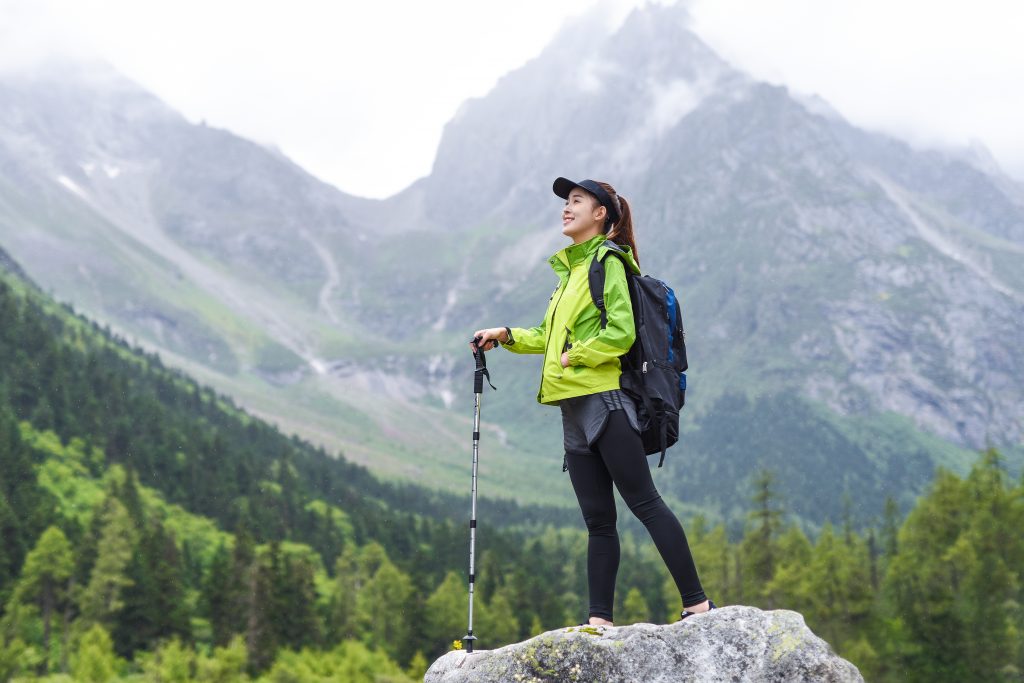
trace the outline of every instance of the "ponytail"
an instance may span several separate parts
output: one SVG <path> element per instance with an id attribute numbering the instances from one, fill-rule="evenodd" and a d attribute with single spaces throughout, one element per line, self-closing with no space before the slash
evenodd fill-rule
<path id="1" fill-rule="evenodd" d="M 635 242 L 630 206 L 625 198 L 617 194 L 612 186 L 604 182 L 597 182 L 609 195 L 618 208 L 619 220 L 612 225 L 611 216 L 606 220 L 605 229 L 608 239 L 620 245 L 630 247 L 634 259 L 639 266 L 640 261 Z"/>

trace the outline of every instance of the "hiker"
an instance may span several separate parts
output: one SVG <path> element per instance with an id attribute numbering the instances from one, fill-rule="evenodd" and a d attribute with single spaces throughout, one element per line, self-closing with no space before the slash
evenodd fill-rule
<path id="1" fill-rule="evenodd" d="M 632 271 L 640 274 L 629 204 L 609 184 L 590 180 L 576 182 L 560 177 L 553 184 L 554 193 L 565 200 L 562 216 L 562 232 L 573 242 L 548 259 L 559 280 L 541 324 L 534 328 L 500 327 L 478 330 L 473 334 L 481 350 L 503 346 L 514 353 L 545 354 L 537 402 L 561 407 L 566 465 L 589 535 L 587 562 L 590 626 L 613 626 L 613 598 L 620 553 L 612 483 L 637 518 L 645 525 L 681 593 L 684 618 L 716 607 L 704 594 L 682 526 L 656 490 L 641 441 L 636 406 L 620 385 L 620 357 L 629 350 L 636 336 L 624 262 L 618 258 L 607 258 L 604 297 L 607 319 L 604 327 L 588 286 L 588 268 L 595 255 L 600 257 L 609 240 L 621 246 Z"/>

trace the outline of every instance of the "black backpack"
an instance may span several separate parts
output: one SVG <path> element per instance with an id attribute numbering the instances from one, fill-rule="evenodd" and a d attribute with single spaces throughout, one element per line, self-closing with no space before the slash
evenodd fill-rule
<path id="1" fill-rule="evenodd" d="M 621 357 L 622 372 L 621 389 L 634 400 L 646 455 L 660 453 L 659 468 L 663 463 L 666 449 L 677 442 L 679 434 L 679 414 L 685 402 L 687 360 L 680 306 L 674 291 L 664 282 L 648 275 L 638 276 L 626 265 L 626 272 L 636 331 L 636 338 L 630 350 Z M 604 303 L 605 266 L 596 254 L 588 272 L 590 294 L 601 315 L 601 329 L 607 326 L 607 314 Z M 623 250 L 615 242 L 605 241 L 609 251 L 625 262 Z"/>

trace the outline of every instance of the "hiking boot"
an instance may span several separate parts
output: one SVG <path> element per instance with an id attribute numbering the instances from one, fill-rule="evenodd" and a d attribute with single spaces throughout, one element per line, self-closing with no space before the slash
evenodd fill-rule
<path id="1" fill-rule="evenodd" d="M 681 613 L 681 620 L 699 613 L 694 612 L 690 612 L 684 609 Z M 708 600 L 709 606 L 708 611 L 718 608 L 712 600 Z"/>

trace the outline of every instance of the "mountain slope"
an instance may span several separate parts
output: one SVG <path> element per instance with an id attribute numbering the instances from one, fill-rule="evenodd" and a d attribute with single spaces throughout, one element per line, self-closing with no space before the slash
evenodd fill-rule
<path id="1" fill-rule="evenodd" d="M 545 259 L 563 244 L 549 182 L 557 175 L 608 178 L 634 206 L 642 267 L 668 281 L 682 294 L 692 368 L 685 421 L 693 440 L 676 447 L 665 487 L 671 497 L 724 513 L 744 505 L 743 481 L 761 466 L 785 472 L 799 461 L 804 475 L 784 482 L 790 500 L 817 500 L 816 484 L 839 468 L 848 473 L 804 513 L 817 521 L 838 514 L 843 492 L 863 503 L 866 518 L 877 513 L 885 496 L 912 499 L 940 463 L 965 471 L 971 449 L 1001 444 L 1016 468 L 1022 463 L 1024 332 L 1024 191 L 975 152 L 916 151 L 896 140 L 854 128 L 822 103 L 755 81 L 718 58 L 691 30 L 683 8 L 648 6 L 605 36 L 594 16 L 569 24 L 539 57 L 503 78 L 489 95 L 467 102 L 447 126 L 431 174 L 387 201 L 358 200 L 319 183 L 276 154 L 221 131 L 190 125 L 133 86 L 82 73 L 2 84 L 0 239 L 43 285 L 117 326 L 258 413 L 385 473 L 460 491 L 471 403 L 467 335 L 482 325 L 535 325 L 554 281 Z M 490 361 L 500 392 L 485 399 L 488 480 L 523 500 L 572 502 L 559 463 L 559 414 L 533 404 L 539 365 L 498 354 Z M 696 474 L 730 480 L 714 496 L 694 486 Z M 739 421 L 777 428 L 785 445 L 764 443 L 764 430 L 738 429 Z M 93 113 L 58 126 L 75 106 Z"/>

